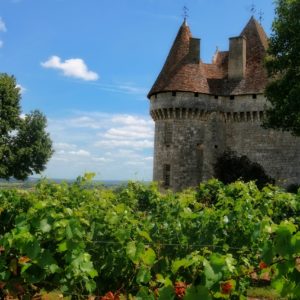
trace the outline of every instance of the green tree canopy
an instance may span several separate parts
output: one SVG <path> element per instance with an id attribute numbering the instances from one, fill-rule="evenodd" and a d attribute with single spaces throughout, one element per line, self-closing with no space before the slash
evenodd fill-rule
<path id="1" fill-rule="evenodd" d="M 22 117 L 21 114 L 20 100 L 21 100 L 20 90 L 17 86 L 15 77 L 2 73 L 0 75 L 0 178 L 8 179 L 11 177 L 18 179 L 25 179 L 34 173 L 39 173 L 45 169 L 45 165 L 53 153 L 51 140 L 45 130 L 47 123 L 45 116 L 40 112 L 36 110 Z"/>
<path id="2" fill-rule="evenodd" d="M 273 33 L 270 38 L 266 65 L 269 76 L 271 80 L 266 89 L 265 94 L 272 106 L 268 112 L 268 117 L 265 123 L 265 127 L 269 128 L 278 129 L 289 131 L 294 134 L 300 136 L 300 0 L 276 0 L 276 16 L 273 25 Z"/>

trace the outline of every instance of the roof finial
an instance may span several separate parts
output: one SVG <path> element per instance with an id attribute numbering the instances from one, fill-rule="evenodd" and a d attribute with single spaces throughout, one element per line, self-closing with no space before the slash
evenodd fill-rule
<path id="1" fill-rule="evenodd" d="M 251 11 L 252 16 L 254 16 L 256 12 L 256 6 L 252 1 L 252 4 L 250 8 L 250 13 Z"/>
<path id="2" fill-rule="evenodd" d="M 188 12 L 189 10 L 187 6 L 185 5 L 184 4 L 183 11 L 184 22 L 186 25 L 187 21 L 188 16 L 189 18 Z"/>
<path id="3" fill-rule="evenodd" d="M 258 14 L 259 16 L 259 23 L 262 24 L 263 19 L 264 21 L 263 15 L 264 17 L 264 14 L 262 10 L 260 10 Z"/>

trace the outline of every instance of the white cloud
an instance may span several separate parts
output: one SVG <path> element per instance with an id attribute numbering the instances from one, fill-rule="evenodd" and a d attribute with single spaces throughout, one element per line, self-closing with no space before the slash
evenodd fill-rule
<path id="1" fill-rule="evenodd" d="M 101 140 L 97 142 L 96 141 L 95 146 L 99 147 L 110 148 L 123 147 L 128 148 L 139 149 L 152 148 L 153 146 L 153 142 L 149 140 L 138 140 L 134 141 L 122 140 Z"/>
<path id="2" fill-rule="evenodd" d="M 146 139 L 151 138 L 153 137 L 153 133 L 152 128 L 144 126 L 139 126 L 141 127 L 135 126 L 123 126 L 125 127 L 113 128 L 107 130 L 103 136 L 108 139 L 126 139 L 130 140 L 135 139 Z"/>
<path id="3" fill-rule="evenodd" d="M 67 151 L 74 150 L 76 149 L 76 145 L 74 144 L 70 144 L 62 142 L 58 142 L 60 143 L 54 143 L 54 148 L 57 150 Z"/>
<path id="4" fill-rule="evenodd" d="M 103 91 L 108 92 L 135 95 L 146 96 L 148 92 L 148 88 L 138 86 L 135 84 L 130 82 L 128 83 L 114 83 L 116 84 L 97 82 L 90 82 L 90 84 L 94 86 Z"/>
<path id="5" fill-rule="evenodd" d="M 77 151 L 70 151 L 69 154 L 79 156 L 83 156 L 87 157 L 91 155 L 90 152 L 82 149 L 81 149 Z"/>
<path id="6" fill-rule="evenodd" d="M 23 94 L 28 90 L 23 86 L 19 84 L 17 84 L 16 87 L 20 89 L 20 93 Z"/>
<path id="7" fill-rule="evenodd" d="M 120 90 L 126 92 L 124 93 L 133 94 L 140 94 L 147 95 L 148 91 L 148 89 L 140 87 L 133 86 L 132 84 L 127 84 L 125 85 L 122 84 L 118 85 L 118 87 Z"/>
<path id="8" fill-rule="evenodd" d="M 0 32 L 6 32 L 7 30 L 6 25 L 0 16 Z"/>
<path id="9" fill-rule="evenodd" d="M 144 160 L 147 161 L 153 161 L 153 157 L 152 156 L 150 157 L 145 157 Z"/>
<path id="10" fill-rule="evenodd" d="M 80 117 L 72 118 L 70 121 L 70 122 L 74 127 L 83 128 L 98 129 L 103 127 L 104 125 L 103 123 L 96 118 L 95 117 L 85 116 L 78 116 Z"/>
<path id="11" fill-rule="evenodd" d="M 112 115 L 110 121 L 110 126 L 105 130 L 98 133 L 100 140 L 95 143 L 95 146 L 99 147 L 110 148 L 121 148 L 144 149 L 153 147 L 153 135 L 154 137 L 153 123 L 151 120 L 137 116 L 131 115 Z"/>
<path id="12" fill-rule="evenodd" d="M 126 165 L 139 166 L 140 166 L 144 165 L 144 162 L 140 161 L 129 161 L 125 162 Z"/>
<path id="13" fill-rule="evenodd" d="M 153 121 L 147 116 L 124 114 L 111 114 L 100 112 L 86 112 L 74 111 L 66 118 L 48 118 L 48 129 L 52 138 L 55 152 L 49 164 L 45 175 L 58 178 L 74 178 L 88 171 L 96 172 L 99 179 L 130 179 L 149 180 L 152 176 L 152 154 L 154 130 Z"/>
<path id="14" fill-rule="evenodd" d="M 92 160 L 96 162 L 111 162 L 114 160 L 112 159 L 111 159 L 103 157 L 93 157 Z"/>
<path id="15" fill-rule="evenodd" d="M 137 126 L 143 125 L 147 125 L 152 124 L 152 121 L 148 119 L 146 120 L 145 118 L 141 118 L 137 116 L 129 115 L 116 115 L 112 117 L 112 122 L 117 123 L 119 123 L 127 125 L 139 125 Z"/>
<path id="16" fill-rule="evenodd" d="M 68 59 L 64 61 L 61 61 L 61 58 L 57 56 L 52 56 L 46 61 L 41 63 L 42 66 L 46 68 L 58 69 L 63 71 L 64 76 L 71 77 L 73 77 L 81 79 L 88 81 L 93 81 L 98 80 L 99 77 L 98 74 L 92 71 L 88 70 L 88 68 L 83 60 L 79 58 L 74 58 Z"/>

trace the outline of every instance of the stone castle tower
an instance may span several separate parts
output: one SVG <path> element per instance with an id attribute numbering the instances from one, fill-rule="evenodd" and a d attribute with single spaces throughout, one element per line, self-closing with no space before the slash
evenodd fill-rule
<path id="1" fill-rule="evenodd" d="M 261 25 L 252 17 L 239 36 L 229 38 L 229 51 L 217 51 L 211 64 L 203 63 L 200 58 L 200 39 L 193 38 L 185 20 L 181 26 L 164 65 L 156 81 L 148 94 L 150 101 L 150 113 L 155 123 L 154 164 L 154 170 L 153 179 L 161 184 L 165 188 L 170 188 L 176 191 L 192 186 L 198 185 L 202 181 L 214 177 L 213 166 L 219 156 L 227 150 L 235 151 L 239 156 L 246 155 L 251 161 L 259 163 L 265 170 L 268 175 L 276 179 L 276 183 L 285 186 L 295 183 L 300 184 L 300 139 L 286 133 L 263 129 L 261 125 L 261 121 L 265 114 L 267 103 L 263 93 L 268 79 L 263 64 L 265 54 L 268 43 L 267 37 Z"/>

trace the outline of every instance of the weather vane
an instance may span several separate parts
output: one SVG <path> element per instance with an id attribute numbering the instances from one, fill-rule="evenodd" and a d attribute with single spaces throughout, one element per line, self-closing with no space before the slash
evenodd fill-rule
<path id="1" fill-rule="evenodd" d="M 262 10 L 260 10 L 259 13 L 259 21 L 261 25 L 262 23 L 263 19 L 264 21 L 263 15 L 264 17 L 264 14 Z"/>
<path id="2" fill-rule="evenodd" d="M 183 9 L 183 13 L 184 21 L 186 21 L 189 16 L 188 13 L 189 10 L 187 6 L 184 6 Z"/>
<path id="3" fill-rule="evenodd" d="M 253 2 L 250 8 L 250 11 L 253 16 L 256 12 L 256 7 L 254 3 Z"/>

